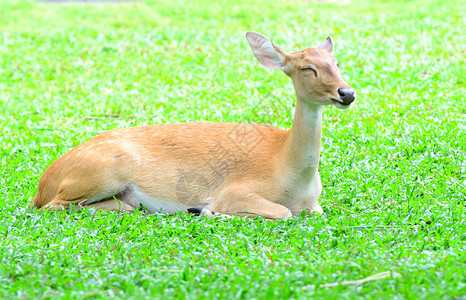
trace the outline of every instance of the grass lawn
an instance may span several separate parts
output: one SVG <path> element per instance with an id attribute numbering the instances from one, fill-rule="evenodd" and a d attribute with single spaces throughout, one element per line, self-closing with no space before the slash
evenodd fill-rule
<path id="1" fill-rule="evenodd" d="M 0 242 L 0 298 L 117 298 L 306 299 L 312 297 L 386 299 L 454 299 L 466 296 L 466 209 L 466 142 L 464 1 L 374 1 L 352 0 L 348 3 L 297 0 L 217 1 L 195 1 L 181 0 L 113 3 L 58 3 L 15 1 L 0 1 Z M 289 129 L 296 97 L 290 80 L 279 71 L 265 70 L 253 57 L 244 35 L 249 30 L 263 33 L 288 52 L 320 44 L 329 35 L 333 36 L 343 76 L 359 95 L 352 109 L 342 111 L 332 107 L 324 108 L 321 164 L 323 216 L 303 216 L 287 221 L 268 222 L 262 219 L 210 219 L 183 214 L 168 216 L 139 211 L 132 215 L 85 210 L 78 213 L 38 211 L 27 207 L 37 189 L 38 179 L 47 166 L 73 147 L 105 130 L 150 124 L 195 121 L 259 122 Z M 362 279 L 389 270 L 392 276 L 359 284 L 329 285 Z"/>

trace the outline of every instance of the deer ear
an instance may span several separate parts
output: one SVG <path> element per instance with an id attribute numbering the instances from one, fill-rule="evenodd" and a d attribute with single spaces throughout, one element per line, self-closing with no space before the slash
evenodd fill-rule
<path id="1" fill-rule="evenodd" d="M 254 32 L 249 32 L 245 35 L 257 60 L 264 66 L 270 69 L 283 69 L 285 57 L 286 53 L 282 50 L 273 44 L 269 39 L 262 35 L 258 33 Z"/>
<path id="2" fill-rule="evenodd" d="M 334 46 L 333 41 L 331 37 L 327 37 L 327 39 L 320 45 L 317 48 L 323 49 L 330 53 L 332 53 Z"/>

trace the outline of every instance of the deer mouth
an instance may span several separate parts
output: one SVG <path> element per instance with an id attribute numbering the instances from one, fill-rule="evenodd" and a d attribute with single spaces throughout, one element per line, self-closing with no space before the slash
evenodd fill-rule
<path id="1" fill-rule="evenodd" d="M 331 98 L 331 100 L 335 107 L 336 107 L 340 109 L 346 109 L 350 107 L 351 105 L 351 103 L 347 104 L 346 105 L 343 101 L 339 99 Z"/>

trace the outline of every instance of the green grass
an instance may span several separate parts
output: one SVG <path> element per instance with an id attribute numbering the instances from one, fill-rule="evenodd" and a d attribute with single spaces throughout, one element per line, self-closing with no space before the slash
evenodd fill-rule
<path id="1" fill-rule="evenodd" d="M 466 143 L 464 1 L 353 1 L 346 5 L 308 1 L 179 1 L 122 3 L 55 3 L 0 1 L 0 273 L 0 298 L 182 298 L 307 299 L 311 297 L 387 299 L 449 299 L 466 296 L 465 255 Z M 265 34 L 285 50 L 292 51 L 320 44 L 329 34 L 334 38 L 343 76 L 356 90 L 359 98 L 350 110 L 324 109 L 322 154 L 320 170 L 324 188 L 321 200 L 325 216 L 304 216 L 287 221 L 270 222 L 259 219 L 214 220 L 183 214 L 168 216 L 140 212 L 130 215 L 92 211 L 49 213 L 26 208 L 36 190 L 41 173 L 57 158 L 103 130 L 149 124 L 194 121 L 255 122 L 290 128 L 295 98 L 290 80 L 278 71 L 267 71 L 255 61 L 243 34 L 250 29 Z M 356 285 L 325 287 L 319 285 L 361 279 L 388 270 L 402 275 Z"/>

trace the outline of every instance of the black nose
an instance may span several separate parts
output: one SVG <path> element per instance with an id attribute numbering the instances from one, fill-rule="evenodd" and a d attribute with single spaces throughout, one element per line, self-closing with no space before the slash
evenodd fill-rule
<path id="1" fill-rule="evenodd" d="M 340 97 L 343 102 L 343 104 L 348 105 L 352 103 L 355 99 L 355 95 L 354 90 L 350 88 L 349 89 L 345 89 L 341 88 L 337 90 Z"/>

